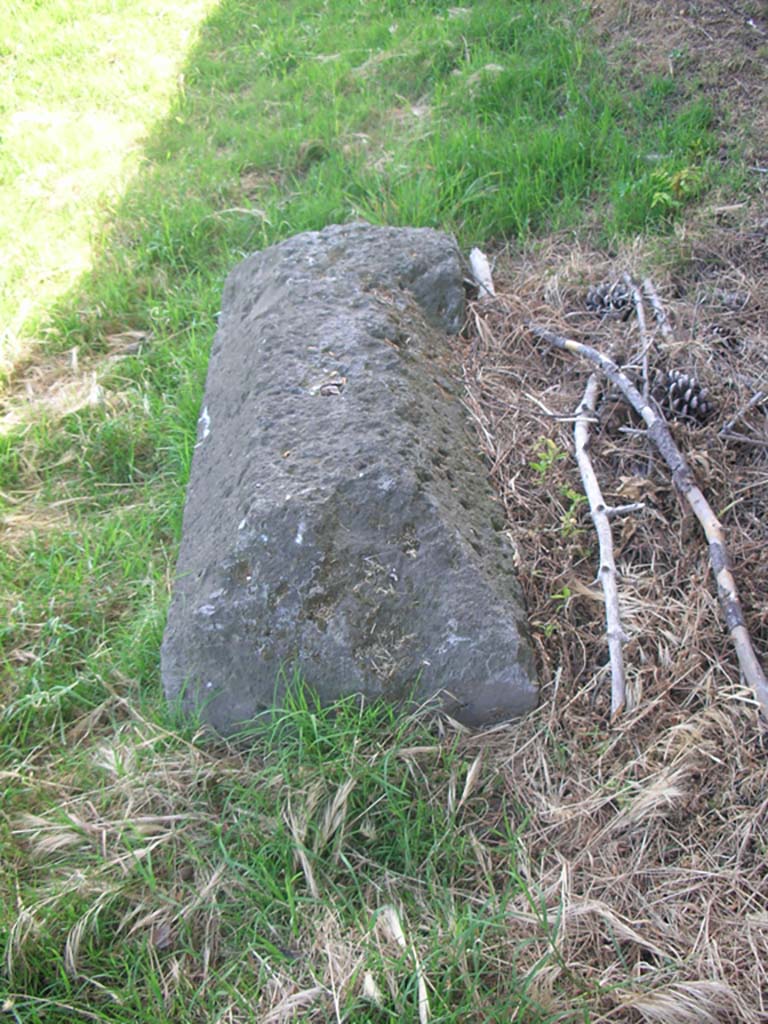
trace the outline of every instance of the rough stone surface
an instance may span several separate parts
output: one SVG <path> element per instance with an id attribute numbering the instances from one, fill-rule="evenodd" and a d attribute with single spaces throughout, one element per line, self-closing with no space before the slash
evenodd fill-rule
<path id="1" fill-rule="evenodd" d="M 463 313 L 462 269 L 454 240 L 430 229 L 377 228 L 356 223 L 299 235 L 246 259 L 228 277 L 209 370 L 187 498 L 176 579 L 162 651 L 162 673 L 166 695 L 225 733 L 281 701 L 285 677 L 297 665 L 324 703 L 348 693 L 426 700 L 436 697 L 452 715 L 473 726 L 519 715 L 535 706 L 537 693 L 523 607 L 503 526 L 451 369 L 451 343 L 445 333 L 459 330 Z"/>

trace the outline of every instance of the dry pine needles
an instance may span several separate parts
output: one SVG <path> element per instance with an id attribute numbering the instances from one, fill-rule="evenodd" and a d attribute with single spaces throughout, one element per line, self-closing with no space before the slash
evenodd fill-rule
<path id="1" fill-rule="evenodd" d="M 768 681 L 755 651 L 745 621 L 721 524 L 697 483 L 658 406 L 650 397 L 649 351 L 655 340 L 648 330 L 641 292 L 630 275 L 624 273 L 622 294 L 623 305 L 630 296 L 641 334 L 642 393 L 615 361 L 594 347 L 564 336 L 529 320 L 524 323 L 533 335 L 554 347 L 587 359 L 617 388 L 631 407 L 645 422 L 648 436 L 669 467 L 675 487 L 688 503 L 703 528 L 709 547 L 710 562 L 715 576 L 720 603 L 744 679 L 754 693 L 764 715 L 768 718 Z M 598 384 L 594 375 L 590 379 L 576 415 L 575 439 L 576 457 L 598 537 L 601 555 L 599 574 L 605 593 L 606 621 L 612 680 L 611 712 L 615 717 L 625 705 L 625 691 L 622 646 L 624 636 L 621 629 L 612 539 L 606 506 L 588 452 L 588 428 L 590 413 L 594 415 Z M 471 266 L 478 283 L 480 303 L 496 297 L 487 258 L 476 249 L 472 249 Z M 642 286 L 651 304 L 662 335 L 668 340 L 673 336 L 669 320 L 654 284 L 647 278 Z M 609 299 L 618 286 L 604 290 Z"/>
<path id="2" fill-rule="evenodd" d="M 551 324 L 555 332 L 591 344 L 593 338 L 641 384 L 643 342 L 635 318 L 607 317 L 599 322 L 583 300 L 588 281 L 620 281 L 624 267 L 649 263 L 639 243 L 611 257 L 556 236 L 531 252 L 495 256 L 496 296 L 472 304 L 464 352 L 465 396 L 502 505 L 529 611 L 542 682 L 541 709 L 511 729 L 467 741 L 469 752 L 482 745 L 487 770 L 496 768 L 527 825 L 519 870 L 537 904 L 515 901 L 510 927 L 531 960 L 547 951 L 537 916 L 556 923 L 551 939 L 559 962 L 534 983 L 538 999 L 565 1014 L 586 984 L 600 989 L 587 998 L 595 1022 L 763 1022 L 768 1020 L 768 879 L 765 857 L 768 841 L 766 730 L 719 623 L 706 545 L 701 543 L 698 522 L 670 480 L 669 469 L 648 443 L 647 426 L 606 378 L 596 417 L 589 413 L 589 451 L 607 509 L 633 504 L 634 511 L 610 517 L 619 597 L 627 701 L 622 715 L 612 716 L 605 651 L 605 594 L 593 583 L 598 549 L 573 452 L 575 420 L 593 366 L 533 337 L 524 322 Z M 768 278 L 751 232 L 723 231 L 692 245 L 693 261 L 684 279 L 659 267 L 658 291 L 665 303 L 648 318 L 650 374 L 684 371 L 709 388 L 718 414 L 704 425 L 681 419 L 671 425 L 675 438 L 727 532 L 747 622 L 757 651 L 768 650 L 768 464 L 766 403 L 759 396 L 768 382 Z M 720 290 L 751 295 L 747 308 L 734 311 L 720 302 Z M 716 245 L 720 261 L 716 275 L 709 255 Z"/>

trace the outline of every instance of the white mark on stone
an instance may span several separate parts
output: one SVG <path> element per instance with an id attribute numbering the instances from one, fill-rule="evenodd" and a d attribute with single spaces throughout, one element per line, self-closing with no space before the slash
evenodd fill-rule
<path id="1" fill-rule="evenodd" d="M 207 617 L 211 617 L 216 611 L 214 604 L 206 604 L 198 607 L 198 613 Z"/>
<path id="2" fill-rule="evenodd" d="M 267 544 L 269 540 L 269 536 L 263 533 L 260 536 L 261 541 L 265 544 Z"/>
<path id="3" fill-rule="evenodd" d="M 213 684 L 214 685 L 212 681 L 207 681 L 205 684 L 205 689 L 209 689 L 213 688 Z"/>
<path id="4" fill-rule="evenodd" d="M 462 643 L 471 642 L 471 637 L 458 635 L 454 633 L 449 633 L 440 647 L 438 653 L 445 654 L 449 649 L 453 648 Z"/>
<path id="5" fill-rule="evenodd" d="M 211 421 L 207 406 L 205 406 L 202 411 L 198 420 L 199 436 L 198 446 L 210 435 L 210 427 Z"/>
<path id="6" fill-rule="evenodd" d="M 450 634 L 446 639 L 447 644 L 452 647 L 465 642 L 471 642 L 471 637 L 461 636 L 454 634 Z"/>
<path id="7" fill-rule="evenodd" d="M 305 522 L 301 520 L 298 527 L 295 539 L 295 544 L 301 546 L 303 543 L 304 533 L 306 526 Z"/>
<path id="8" fill-rule="evenodd" d="M 238 530 L 243 530 L 246 525 L 247 521 L 247 517 L 244 517 L 240 522 L 238 525 Z"/>
<path id="9" fill-rule="evenodd" d="M 385 493 L 391 491 L 395 486 L 395 482 L 392 478 L 388 477 L 384 477 L 378 481 L 378 488 Z"/>

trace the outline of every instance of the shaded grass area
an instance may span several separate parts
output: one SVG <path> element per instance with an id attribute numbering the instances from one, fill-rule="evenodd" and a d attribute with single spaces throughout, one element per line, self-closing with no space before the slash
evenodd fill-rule
<path id="1" fill-rule="evenodd" d="M 279 1019 L 339 1019 L 364 992 L 366 970 L 381 990 L 353 1019 L 379 1021 L 418 1015 L 419 990 L 426 984 L 434 1020 L 566 1019 L 544 1007 L 548 959 L 517 976 L 503 928 L 509 892 L 526 892 L 516 836 L 524 821 L 493 788 L 476 804 L 470 786 L 462 813 L 478 825 L 457 824 L 457 810 L 468 769 L 454 743 L 418 724 L 399 725 L 385 711 L 345 706 L 334 717 L 319 713 L 304 700 L 256 740 L 254 751 L 203 748 L 159 706 L 158 654 L 202 387 L 225 273 L 244 254 L 299 231 L 360 217 L 379 223 L 439 226 L 456 232 L 462 245 L 587 223 L 606 237 L 666 225 L 717 175 L 710 107 L 661 74 L 624 93 L 590 40 L 588 17 L 573 3 L 478 2 L 465 9 L 442 3 L 249 3 L 225 0 L 211 13 L 188 60 L 173 109 L 146 140 L 140 173 L 98 231 L 95 266 L 68 295 L 27 324 L 28 334 L 43 339 L 34 361 L 10 374 L 0 427 L 0 508 L 7 539 L 1 554 L 0 782 L 5 810 L 2 920 L 14 1013 L 19 1020 L 209 1020 L 214 1013 L 246 1021 L 256 1004 Z M 10 277 L 11 305 L 21 302 L 30 277 Z M 79 11 L 83 39 L 104 10 Z M 74 45 L 71 24 L 57 45 L 84 62 Z M 40 81 L 53 58 L 47 44 L 38 54 Z M 530 895 L 544 935 L 557 931 Z M 2 187 L 13 189 L 15 166 L 5 160 Z M 48 9 L 71 21 L 72 8 L 62 0 Z M 56 226 L 65 239 L 74 226 L 64 219 Z"/>

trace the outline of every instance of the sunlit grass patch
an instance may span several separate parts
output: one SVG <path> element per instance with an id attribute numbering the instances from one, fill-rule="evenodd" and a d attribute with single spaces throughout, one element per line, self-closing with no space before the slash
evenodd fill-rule
<path id="1" fill-rule="evenodd" d="M 377 222 L 439 225 L 456 231 L 465 243 L 578 221 L 598 207 L 608 233 L 669 221 L 707 183 L 712 142 L 706 105 L 687 108 L 677 80 L 659 77 L 638 94 L 622 95 L 590 39 L 586 16 L 566 0 L 548 0 L 547 4 L 391 5 L 381 11 L 356 0 L 336 4 L 332 14 L 307 3 L 252 5 L 234 0 L 216 6 L 195 43 L 196 27 L 209 1 L 170 9 L 147 0 L 129 11 L 105 4 L 73 13 L 65 3 L 23 8 L 6 40 L 5 114 L 10 132 L 0 165 L 5 228 L 13 258 L 6 259 L 6 348 L 29 326 L 59 344 L 98 346 L 100 336 L 147 326 L 148 311 L 177 308 L 181 279 L 218 280 L 234 254 L 263 246 L 293 232 L 362 216 Z M 33 317 L 90 265 L 86 289 L 43 320 Z M 183 72 L 177 62 L 189 50 Z"/>
<path id="2" fill-rule="evenodd" d="M 170 331 L 181 328 L 205 294 L 204 315 L 215 311 L 215 291 L 234 258 L 296 232 L 359 217 L 382 223 L 441 226 L 456 231 L 464 244 L 587 220 L 602 224 L 605 235 L 668 223 L 706 187 L 712 173 L 711 111 L 705 102 L 690 104 L 676 79 L 660 79 L 639 93 L 623 94 L 590 39 L 585 15 L 565 0 L 550 0 L 546 5 L 481 3 L 469 8 L 405 4 L 382 11 L 356 0 L 335 4 L 332 16 L 308 3 L 250 5 L 228 0 L 213 11 L 190 57 L 169 115 L 148 137 L 141 174 L 120 204 L 110 208 L 106 231 L 95 234 L 97 259 L 81 290 L 51 312 L 46 330 L 48 346 L 104 348 L 104 337 L 132 329 Z"/>
<path id="3" fill-rule="evenodd" d="M 167 4 L 149 0 L 131 3 L 96 0 L 84 7 L 60 0 L 40 4 L 3 0 L 0 4 L 0 235 L 3 244 L 0 265 L 0 316 L 3 326 L 0 366 L 23 352 L 23 329 L 92 266 L 92 242 L 108 209 L 113 208 L 142 162 L 142 142 L 153 124 L 167 112 L 169 101 L 183 85 L 182 67 L 201 20 L 212 5 L 211 0 Z"/>

